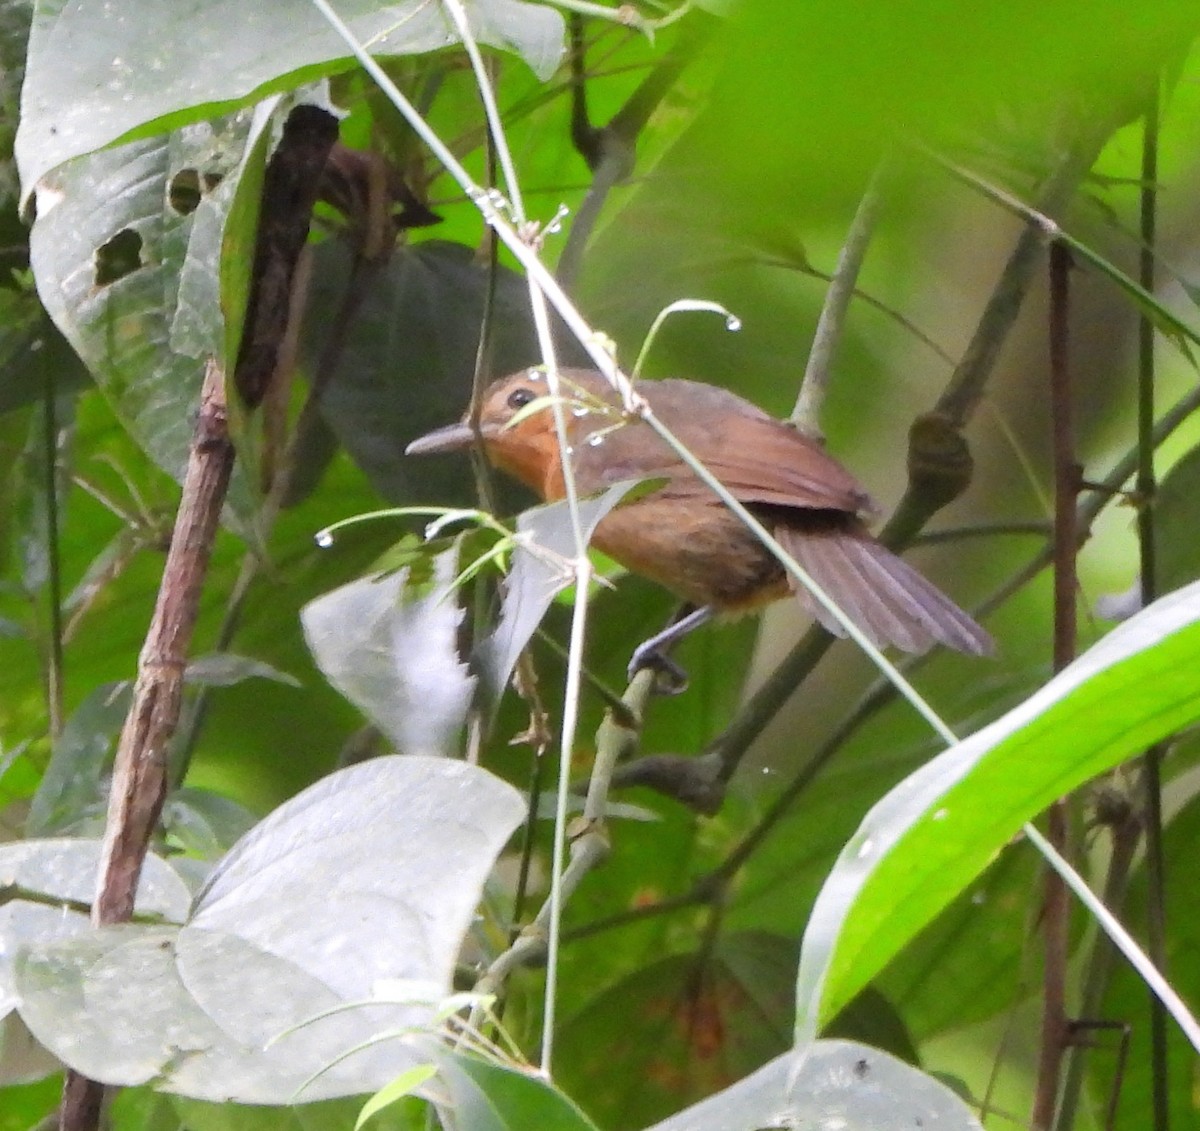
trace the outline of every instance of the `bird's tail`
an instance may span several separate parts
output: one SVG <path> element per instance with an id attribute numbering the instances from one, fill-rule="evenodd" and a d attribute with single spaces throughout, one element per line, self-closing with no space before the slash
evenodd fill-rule
<path id="1" fill-rule="evenodd" d="M 937 643 L 968 654 L 985 655 L 995 651 L 991 637 L 972 619 L 924 577 L 872 537 L 858 520 L 842 520 L 817 528 L 780 525 L 773 531 L 780 544 L 877 647 L 893 645 L 905 652 L 922 653 Z M 828 630 L 839 637 L 847 635 L 839 623 L 809 592 L 793 580 L 792 586 L 803 606 Z"/>

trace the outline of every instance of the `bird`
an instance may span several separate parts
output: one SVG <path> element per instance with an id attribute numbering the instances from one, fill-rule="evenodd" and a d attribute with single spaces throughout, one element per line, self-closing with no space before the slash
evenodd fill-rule
<path id="1" fill-rule="evenodd" d="M 938 644 L 972 655 L 988 655 L 995 649 L 990 635 L 927 579 L 871 535 L 865 520 L 874 507 L 866 490 L 822 445 L 729 390 L 689 379 L 641 380 L 635 387 L 653 413 L 765 527 L 873 645 L 919 654 Z M 682 671 L 665 653 L 678 638 L 713 617 L 750 613 L 791 595 L 832 635 L 846 636 L 844 626 L 789 573 L 752 530 L 711 490 L 645 420 L 626 410 L 621 397 L 598 370 L 563 368 L 558 371 L 568 454 L 578 495 L 586 496 L 631 479 L 652 479 L 650 490 L 613 509 L 597 525 L 591 543 L 629 571 L 651 579 L 685 601 L 683 616 L 635 650 L 629 673 L 648 665 L 680 678 Z M 480 439 L 490 462 L 549 502 L 565 497 L 565 476 L 546 374 L 534 366 L 497 379 L 483 391 L 476 432 L 468 417 L 413 440 L 405 452 L 417 455 L 466 449 Z"/>

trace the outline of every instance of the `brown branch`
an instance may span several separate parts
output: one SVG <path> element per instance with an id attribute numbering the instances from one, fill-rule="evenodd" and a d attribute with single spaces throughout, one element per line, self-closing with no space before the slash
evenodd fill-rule
<path id="1" fill-rule="evenodd" d="M 98 926 L 127 921 L 132 913 L 141 870 L 166 797 L 168 749 L 179 718 L 187 653 L 197 616 L 200 595 L 234 461 L 234 450 L 228 431 L 223 372 L 216 362 L 208 363 L 180 504 L 154 612 L 141 654 L 131 707 L 121 734 L 116 755 L 100 869 L 99 888 L 91 919 Z M 68 1071 L 58 1120 L 61 1131 L 88 1131 L 97 1127 L 105 1089 L 100 1083 Z"/>
<path id="2" fill-rule="evenodd" d="M 572 25 L 572 109 L 571 134 L 573 142 L 593 174 L 593 179 L 576 214 L 558 264 L 556 275 L 568 293 L 573 287 L 582 264 L 584 252 L 607 196 L 613 187 L 627 178 L 633 170 L 637 139 L 654 111 L 713 31 L 717 23 L 700 13 L 693 13 L 671 53 L 659 60 L 623 105 L 604 127 L 593 126 L 588 117 L 583 43 L 580 24 Z"/>
<path id="3" fill-rule="evenodd" d="M 1073 660 L 1077 647 L 1077 516 L 1079 487 L 1082 475 L 1075 458 L 1072 391 L 1070 378 L 1068 328 L 1071 259 L 1069 249 L 1057 242 L 1050 247 L 1050 370 L 1055 490 L 1053 553 L 1054 595 L 1054 669 L 1059 672 Z M 1066 969 L 1069 957 L 1069 892 L 1055 869 L 1046 868 L 1043 909 L 1044 953 L 1042 1019 L 1032 1123 L 1035 1128 L 1051 1127 L 1058 1100 L 1063 1059 L 1069 1034 L 1066 1006 Z M 1067 852 L 1067 812 L 1064 800 L 1053 804 L 1048 815 L 1048 838 L 1060 855 Z"/>
<path id="4" fill-rule="evenodd" d="M 799 431 L 817 441 L 823 441 L 820 418 L 832 370 L 834 356 L 840 342 L 851 299 L 856 293 L 856 284 L 874 232 L 882 200 L 883 165 L 874 172 L 861 199 L 838 257 L 836 268 L 826 293 L 798 396 L 789 420 Z"/>
<path id="5" fill-rule="evenodd" d="M 187 652 L 197 615 L 200 595 L 234 461 L 234 450 L 228 431 L 223 374 L 217 362 L 208 363 L 181 499 L 156 605 L 141 656 L 130 709 L 118 744 L 101 865 L 101 884 L 92 919 L 98 926 L 127 920 L 132 912 L 138 876 L 165 797 L 167 748 L 178 720 Z"/>
<path id="6" fill-rule="evenodd" d="M 1139 322 L 1138 407 L 1139 469 L 1136 482 L 1139 501 L 1138 524 L 1141 594 L 1143 606 L 1158 597 L 1157 543 L 1154 501 L 1157 489 L 1154 466 L 1155 360 L 1156 325 L 1143 309 Z M 1148 955 L 1158 968 L 1167 973 L 1166 919 L 1161 766 L 1165 748 L 1159 744 L 1146 752 L 1142 766 L 1146 868 L 1148 880 L 1146 923 Z M 1153 295 L 1156 285 L 1158 156 L 1160 117 L 1160 91 L 1156 88 L 1143 123 L 1139 282 L 1145 292 Z M 1168 1018 L 1164 1005 L 1155 993 L 1149 993 L 1153 1127 L 1157 1131 L 1167 1131 L 1170 1120 Z"/>

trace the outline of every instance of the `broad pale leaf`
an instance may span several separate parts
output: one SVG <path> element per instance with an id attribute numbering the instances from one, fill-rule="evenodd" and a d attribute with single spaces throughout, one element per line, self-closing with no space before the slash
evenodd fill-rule
<path id="1" fill-rule="evenodd" d="M 411 585 L 413 571 L 407 567 L 387 576 L 360 578 L 309 603 L 301 613 L 306 641 L 319 667 L 334 686 L 381 728 L 401 753 L 448 754 L 455 749 L 475 682 L 458 656 L 457 633 L 463 614 L 450 587 L 455 575 L 459 551 L 454 547 L 436 556 L 432 585 Z"/>
<path id="2" fill-rule="evenodd" d="M 500 621 L 492 635 L 483 642 L 480 650 L 481 666 L 488 695 L 499 698 L 520 654 L 541 621 L 555 596 L 574 582 L 574 574 L 570 564 L 576 553 L 575 539 L 567 503 L 560 501 L 533 508 L 519 515 L 517 526 L 517 547 L 512 570 L 507 580 Z M 638 485 L 638 481 L 626 481 L 612 486 L 599 495 L 579 501 L 580 526 L 585 541 L 590 539 L 598 523 Z"/>
<path id="3" fill-rule="evenodd" d="M 89 904 L 95 893 L 101 854 L 101 841 L 70 838 L 19 841 L 0 846 L 0 887 L 17 886 L 37 894 L 69 900 L 79 904 Z M 41 946 L 55 940 L 72 938 L 88 932 L 88 918 L 83 912 L 14 898 L 0 906 L 0 1017 L 9 1012 L 18 1002 L 14 979 L 14 962 L 22 946 Z M 139 886 L 135 910 L 182 922 L 190 905 L 190 893 L 180 877 L 160 858 L 151 854 L 146 860 Z"/>
<path id="4" fill-rule="evenodd" d="M 760 1131 L 765 1128 L 836 1128 L 840 1131 L 910 1131 L 914 1128 L 935 1127 L 943 1131 L 981 1131 L 981 1124 L 961 1100 L 942 1083 L 884 1052 L 848 1041 L 824 1040 L 813 1043 L 803 1055 L 792 1052 L 778 1058 L 726 1090 L 654 1126 L 650 1131 Z"/>
<path id="5" fill-rule="evenodd" d="M 120 4 L 91 3 L 87 0 L 40 0 L 35 9 L 16 146 L 18 165 L 26 196 L 41 177 L 64 162 L 121 140 L 146 136 L 220 114 L 354 66 L 348 47 L 311 3 L 288 0 L 215 0 L 183 6 L 150 0 L 129 0 Z M 420 0 L 381 5 L 373 0 L 340 0 L 334 7 L 358 38 L 377 55 L 407 55 L 439 50 L 458 41 L 453 24 L 441 4 Z M 517 0 L 465 0 L 473 32 L 480 42 L 518 52 L 543 79 L 558 66 L 564 46 L 564 20 L 554 9 Z"/>
<path id="6" fill-rule="evenodd" d="M 75 939 L 28 946 L 17 976 L 21 1015 L 39 1040 L 70 1065 L 105 1083 L 129 1085 L 153 1081 L 164 1090 L 206 1099 L 275 1104 L 376 1091 L 408 1066 L 429 1061 L 429 1050 L 403 1036 L 436 1026 L 436 1005 L 450 992 L 455 959 L 495 857 L 522 817 L 523 802 L 515 790 L 481 769 L 445 759 L 386 756 L 333 774 L 283 806 L 243 838 L 214 871 L 183 928 L 128 926 L 91 931 Z M 414 988 L 410 999 L 375 991 L 398 982 Z"/>

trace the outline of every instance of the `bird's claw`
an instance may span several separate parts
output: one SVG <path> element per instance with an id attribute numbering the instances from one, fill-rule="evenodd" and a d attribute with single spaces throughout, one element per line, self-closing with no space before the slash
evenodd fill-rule
<path id="1" fill-rule="evenodd" d="M 686 691 L 689 683 L 687 674 L 683 668 L 658 648 L 651 645 L 640 645 L 634 652 L 627 669 L 628 678 L 631 682 L 639 671 L 645 669 L 655 672 L 657 677 L 654 689 L 657 694 L 668 696 L 679 695 Z"/>

